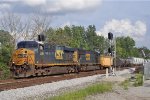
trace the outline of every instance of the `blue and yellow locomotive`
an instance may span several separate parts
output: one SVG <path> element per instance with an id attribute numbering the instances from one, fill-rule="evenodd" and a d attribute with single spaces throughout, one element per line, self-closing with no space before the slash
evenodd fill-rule
<path id="1" fill-rule="evenodd" d="M 22 41 L 17 44 L 17 48 L 14 52 L 12 56 L 11 68 L 12 74 L 13 72 L 13 77 L 20 78 L 18 77 L 23 77 L 38 76 L 55 74 L 66 73 L 77 72 L 91 70 L 100 69 L 103 67 L 108 67 L 112 66 L 112 57 L 108 56 L 100 56 L 100 54 L 94 51 L 89 51 L 77 48 L 72 48 L 64 46 L 57 45 L 53 45 L 48 43 L 44 43 L 37 41 Z"/>

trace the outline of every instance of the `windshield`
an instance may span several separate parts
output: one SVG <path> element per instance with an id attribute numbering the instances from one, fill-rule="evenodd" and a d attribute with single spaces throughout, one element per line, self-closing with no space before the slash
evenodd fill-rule
<path id="1" fill-rule="evenodd" d="M 27 56 L 27 54 L 18 54 L 18 58 L 26 58 Z"/>
<path id="2" fill-rule="evenodd" d="M 38 48 L 38 43 L 35 41 L 22 41 L 17 44 L 17 48 Z"/>

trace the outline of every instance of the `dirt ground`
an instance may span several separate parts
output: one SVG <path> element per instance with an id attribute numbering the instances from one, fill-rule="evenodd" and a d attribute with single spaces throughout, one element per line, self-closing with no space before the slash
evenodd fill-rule
<path id="1" fill-rule="evenodd" d="M 146 80 L 146 82 L 145 80 L 143 86 L 135 87 L 131 86 L 133 87 L 130 87 L 126 90 L 121 87 L 117 85 L 115 86 L 112 92 L 100 94 L 89 96 L 85 99 L 88 100 L 150 100 L 150 80 Z M 114 80 L 114 78 L 105 79 L 108 81 L 108 80 L 112 81 L 113 79 L 114 83 L 116 79 L 116 82 L 121 81 L 123 81 L 123 78 L 120 77 L 116 78 L 116 76 Z"/>

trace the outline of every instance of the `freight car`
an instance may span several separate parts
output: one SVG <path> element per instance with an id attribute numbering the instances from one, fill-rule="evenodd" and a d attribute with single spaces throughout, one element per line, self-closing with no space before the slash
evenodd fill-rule
<path id="1" fill-rule="evenodd" d="M 57 45 L 53 45 L 48 43 L 44 43 L 37 41 L 22 41 L 17 44 L 17 48 L 14 52 L 12 56 L 11 65 L 11 72 L 13 73 L 13 77 L 17 78 L 22 77 L 38 76 L 55 74 L 66 73 L 77 72 L 91 70 L 100 69 L 103 67 L 111 67 L 113 63 L 113 58 L 109 56 L 105 57 L 106 56 L 100 56 L 100 54 L 98 52 L 85 50 L 77 48 L 72 48 L 64 46 Z M 103 63 L 104 59 L 107 64 Z M 103 62 L 102 60 L 103 57 Z"/>
<path id="2" fill-rule="evenodd" d="M 128 58 L 131 66 L 142 66 L 143 65 L 145 61 L 144 58 L 131 57 L 129 58 Z"/>
<path id="3" fill-rule="evenodd" d="M 125 59 L 117 58 L 116 62 L 116 66 L 119 67 L 130 67 L 137 66 L 141 66 L 146 62 L 148 62 L 148 60 L 146 60 L 143 58 L 131 57 L 129 57 Z"/>

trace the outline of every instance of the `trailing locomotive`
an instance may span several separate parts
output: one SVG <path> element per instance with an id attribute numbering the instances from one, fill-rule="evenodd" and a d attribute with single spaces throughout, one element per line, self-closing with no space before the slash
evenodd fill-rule
<path id="1" fill-rule="evenodd" d="M 111 67 L 112 65 L 113 60 L 112 57 L 108 56 L 100 56 L 100 54 L 98 52 L 85 50 L 77 48 L 72 48 L 64 46 L 57 45 L 53 45 L 48 43 L 44 43 L 36 41 L 22 41 L 17 44 L 17 48 L 14 52 L 12 56 L 11 69 L 12 74 L 13 72 L 13 77 L 20 78 L 18 77 L 23 77 L 38 76 L 55 74 L 66 73 L 77 72 L 91 70 L 100 69 L 103 67 Z"/>

